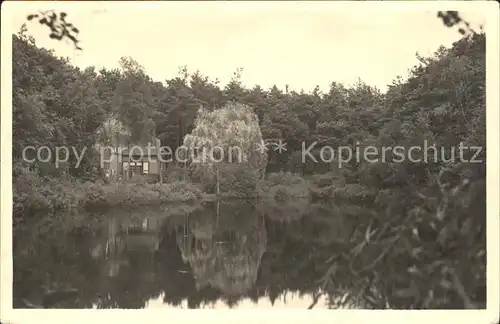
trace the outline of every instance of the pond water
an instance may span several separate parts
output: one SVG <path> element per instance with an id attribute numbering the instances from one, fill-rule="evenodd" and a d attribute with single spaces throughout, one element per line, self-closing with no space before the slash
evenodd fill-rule
<path id="1" fill-rule="evenodd" d="M 283 203 L 246 200 L 221 201 L 195 204 L 176 204 L 155 208 L 118 209 L 91 213 L 70 213 L 45 217 L 52 221 L 43 223 L 43 217 L 32 217 L 40 220 L 22 226 L 14 232 L 14 308 L 21 308 L 198 308 L 387 308 L 390 303 L 401 308 L 412 308 L 412 299 L 401 295 L 396 302 L 387 298 L 394 297 L 376 286 L 387 273 L 381 273 L 380 256 L 386 248 L 382 243 L 367 246 L 362 254 L 351 249 L 355 237 L 357 220 L 365 211 L 359 206 L 337 206 L 331 202 L 312 202 L 300 199 Z M 362 272 L 370 266 L 374 269 Z M 399 263 L 387 260 L 389 264 Z"/>

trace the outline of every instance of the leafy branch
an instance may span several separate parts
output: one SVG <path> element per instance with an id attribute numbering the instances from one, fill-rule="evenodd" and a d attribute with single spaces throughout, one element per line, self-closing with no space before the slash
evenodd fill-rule
<path id="1" fill-rule="evenodd" d="M 458 30 L 460 34 L 465 35 L 467 32 L 473 34 L 477 34 L 470 26 L 470 24 L 466 21 L 462 19 L 457 11 L 438 11 L 437 16 L 438 18 L 442 19 L 444 25 L 451 28 L 451 27 L 462 24 L 464 25 L 464 28 L 460 27 Z"/>
<path id="2" fill-rule="evenodd" d="M 27 21 L 32 21 L 34 19 L 38 19 L 39 24 L 47 26 L 50 30 L 49 36 L 51 39 L 62 40 L 66 38 L 70 39 L 74 44 L 76 49 L 81 50 L 83 49 L 78 45 L 79 41 L 77 37 L 79 33 L 79 29 L 74 26 L 73 24 L 66 21 L 67 13 L 63 12 L 58 14 L 52 10 L 44 11 L 37 14 L 31 14 L 27 16 Z"/>

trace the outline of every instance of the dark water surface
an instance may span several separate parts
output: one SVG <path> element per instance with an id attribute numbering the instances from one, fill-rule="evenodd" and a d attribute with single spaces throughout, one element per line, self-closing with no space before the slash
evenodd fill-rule
<path id="1" fill-rule="evenodd" d="M 388 308 L 386 299 L 370 285 L 373 280 L 390 274 L 372 273 L 354 276 L 361 268 L 373 265 L 384 251 L 384 246 L 369 246 L 370 252 L 360 255 L 355 250 L 339 261 L 334 257 L 352 241 L 357 217 L 361 212 L 354 206 L 343 210 L 329 202 L 313 203 L 300 199 L 285 203 L 254 201 L 222 201 L 199 204 L 178 204 L 157 208 L 118 209 L 100 213 L 54 215 L 51 222 L 27 224 L 14 231 L 14 307 L 77 308 L 244 308 L 252 307 L 323 308 L 349 307 L 356 308 Z M 401 307 L 411 307 L 411 301 L 401 296 Z"/>

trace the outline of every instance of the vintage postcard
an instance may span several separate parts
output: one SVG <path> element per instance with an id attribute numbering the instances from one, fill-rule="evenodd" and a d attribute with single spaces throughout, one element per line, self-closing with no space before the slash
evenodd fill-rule
<path id="1" fill-rule="evenodd" d="M 293 323 L 349 323 L 374 321 L 498 323 L 499 303 L 499 4 L 491 1 L 278 1 L 80 1 L 7 1 L 2 3 L 1 214 L 1 323 L 147 321 L 255 323 L 283 321 Z"/>

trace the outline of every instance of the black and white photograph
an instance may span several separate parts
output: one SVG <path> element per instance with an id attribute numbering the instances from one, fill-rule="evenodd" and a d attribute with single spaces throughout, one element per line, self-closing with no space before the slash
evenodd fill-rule
<path id="1" fill-rule="evenodd" d="M 116 310 L 155 311 L 162 318 L 196 310 L 252 310 L 241 320 L 261 322 L 251 316 L 265 310 L 280 311 L 278 321 L 293 322 L 293 311 L 304 310 L 303 322 L 322 322 L 312 315 L 321 310 L 326 322 L 344 310 L 413 310 L 400 318 L 426 310 L 476 310 L 479 323 L 498 324 L 499 286 L 499 101 L 498 2 L 485 1 L 280 1 L 32 1 L 5 1 L 2 5 L 2 133 L 1 142 L 2 188 L 1 323 L 26 323 L 31 310 L 34 323 L 52 309 L 97 312 Z"/>

